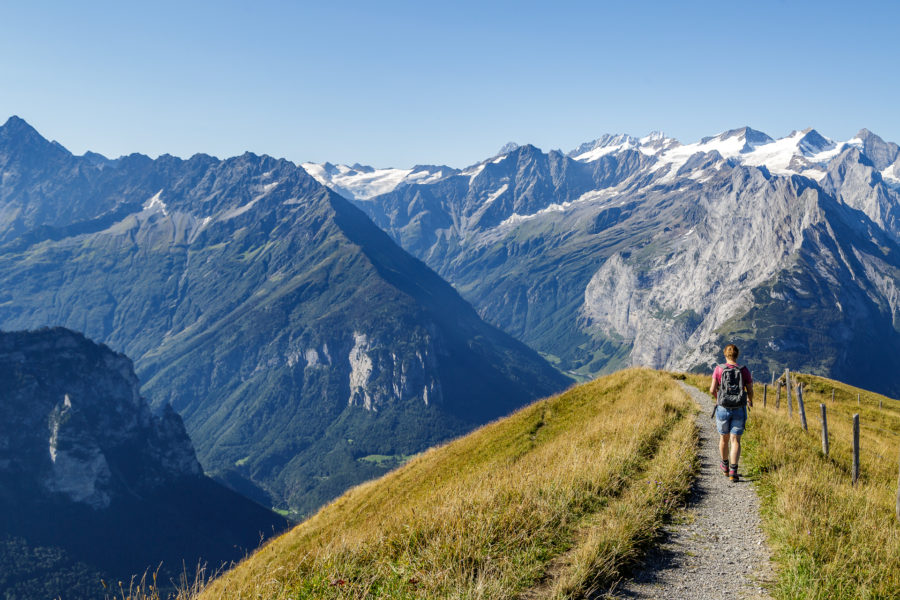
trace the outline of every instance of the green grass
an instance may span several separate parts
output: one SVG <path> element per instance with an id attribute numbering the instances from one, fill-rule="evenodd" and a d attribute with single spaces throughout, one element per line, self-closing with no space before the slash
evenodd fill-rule
<path id="1" fill-rule="evenodd" d="M 383 468 L 392 468 L 403 464 L 409 461 L 414 455 L 399 454 L 395 455 L 373 454 L 356 459 L 359 461 L 370 463 Z"/>
<path id="2" fill-rule="evenodd" d="M 802 430 L 795 396 L 793 418 L 787 415 L 786 395 L 782 394 L 780 410 L 775 409 L 775 397 L 770 388 L 767 407 L 762 407 L 762 385 L 755 386 L 756 400 L 742 444 L 744 471 L 756 479 L 761 501 L 761 515 L 778 569 L 778 580 L 771 592 L 776 599 L 875 599 L 900 598 L 900 524 L 895 516 L 900 438 L 900 402 L 821 377 L 795 374 L 791 378 L 803 382 L 808 432 Z M 857 486 L 851 486 L 851 415 L 861 414 L 861 475 Z M 827 404 L 830 450 L 827 459 L 822 452 L 819 404 Z M 709 376 L 688 375 L 688 381 L 704 391 L 709 387 Z M 835 401 L 831 402 L 831 389 L 835 389 Z M 857 406 L 856 393 L 862 398 Z"/>

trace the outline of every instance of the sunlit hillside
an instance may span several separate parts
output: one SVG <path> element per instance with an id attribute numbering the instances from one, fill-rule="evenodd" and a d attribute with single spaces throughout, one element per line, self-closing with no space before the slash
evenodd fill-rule
<path id="1" fill-rule="evenodd" d="M 584 598 L 623 577 L 653 540 L 661 523 L 682 501 L 696 471 L 696 406 L 676 383 L 679 379 L 706 391 L 709 376 L 631 369 L 603 377 L 532 405 L 453 442 L 428 451 L 380 479 L 358 486 L 205 587 L 183 590 L 181 599 L 429 598 Z M 742 470 L 760 493 L 764 528 L 773 551 L 777 578 L 770 592 L 773 598 L 900 598 L 900 523 L 896 515 L 900 442 L 900 402 L 824 378 L 793 373 L 792 383 L 802 382 L 808 431 L 802 429 L 796 391 L 792 396 L 792 415 L 788 414 L 787 395 L 759 385 L 744 437 Z M 852 415 L 860 414 L 861 469 L 858 484 L 852 485 Z M 826 404 L 829 433 L 829 456 L 823 455 L 820 404 Z"/>
<path id="2" fill-rule="evenodd" d="M 695 471 L 695 405 L 668 375 L 648 370 L 626 370 L 534 404 L 452 443 L 432 449 L 382 478 L 354 488 L 208 586 L 201 598 L 447 598 L 576 597 L 592 587 L 613 581 L 651 538 L 664 518 L 683 497 Z"/>

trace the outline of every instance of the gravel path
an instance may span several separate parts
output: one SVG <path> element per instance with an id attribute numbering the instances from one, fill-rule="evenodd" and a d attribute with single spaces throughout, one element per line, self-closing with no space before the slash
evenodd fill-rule
<path id="1" fill-rule="evenodd" d="M 752 484 L 745 479 L 735 483 L 721 473 L 719 465 L 718 436 L 714 422 L 710 417 L 713 405 L 708 395 L 679 381 L 702 408 L 696 420 L 700 431 L 700 448 L 701 470 L 692 490 L 682 522 L 669 524 L 664 531 L 662 543 L 649 552 L 643 563 L 635 572 L 632 579 L 622 582 L 603 598 L 676 599 L 695 600 L 731 598 L 770 598 L 763 587 L 774 577 L 767 546 L 760 528 L 758 499 Z"/>

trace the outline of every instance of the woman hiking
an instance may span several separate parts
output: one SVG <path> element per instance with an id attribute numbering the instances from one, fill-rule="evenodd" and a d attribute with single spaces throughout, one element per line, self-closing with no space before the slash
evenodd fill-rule
<path id="1" fill-rule="evenodd" d="M 743 433 L 747 416 L 747 405 L 752 407 L 753 395 L 752 378 L 748 367 L 738 365 L 739 349 L 733 343 L 724 347 L 725 364 L 716 366 L 713 373 L 710 392 L 716 404 L 714 414 L 720 439 L 721 471 L 734 482 L 739 481 L 738 466 L 740 455 L 740 438 Z"/>

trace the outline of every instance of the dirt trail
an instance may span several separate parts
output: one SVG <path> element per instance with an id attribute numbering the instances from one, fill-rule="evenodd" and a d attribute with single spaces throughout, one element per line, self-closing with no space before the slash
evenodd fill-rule
<path id="1" fill-rule="evenodd" d="M 642 565 L 635 572 L 632 579 L 622 582 L 611 592 L 600 598 L 715 600 L 725 598 L 770 598 L 763 586 L 774 576 L 769 554 L 760 526 L 758 498 L 751 483 L 745 479 L 735 483 L 721 473 L 719 465 L 718 436 L 711 415 L 713 404 L 708 395 L 680 381 L 682 386 L 701 407 L 697 420 L 700 431 L 700 449 L 701 469 L 688 501 L 685 521 L 666 526 L 661 544 L 649 552 Z"/>

